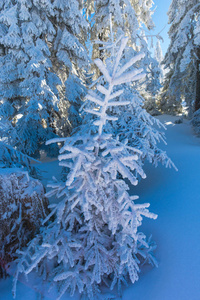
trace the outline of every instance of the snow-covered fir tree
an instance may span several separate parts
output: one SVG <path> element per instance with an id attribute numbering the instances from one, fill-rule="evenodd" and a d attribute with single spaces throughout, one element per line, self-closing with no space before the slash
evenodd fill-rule
<path id="1" fill-rule="evenodd" d="M 144 32 L 141 34 L 142 38 L 140 36 L 140 48 L 139 46 L 140 51 L 144 53 L 146 55 L 145 56 L 142 62 L 142 66 L 145 70 L 146 76 L 143 81 L 138 90 L 145 100 L 145 104 L 144 106 L 147 111 L 151 114 L 154 115 L 159 114 L 157 107 L 156 100 L 160 91 L 161 87 L 162 87 L 161 82 L 162 71 L 160 66 L 159 63 L 156 58 L 153 58 L 151 53 L 149 49 L 147 37 L 146 39 L 145 34 Z"/>
<path id="2" fill-rule="evenodd" d="M 166 82 L 164 88 L 161 104 L 162 111 L 171 112 L 176 112 L 180 111 L 182 102 L 186 102 L 187 103 L 189 117 L 195 109 L 195 101 L 199 102 L 199 90 L 200 80 L 199 69 L 200 53 L 199 49 L 200 45 L 200 16 L 199 12 L 200 8 L 200 4 L 198 0 L 193 0 L 189 1 L 183 0 L 172 0 L 168 13 L 170 28 L 169 33 L 170 43 L 164 59 L 165 67 L 169 70 L 166 76 Z"/>
<path id="3" fill-rule="evenodd" d="M 26 153 L 31 154 L 37 152 L 40 143 L 45 140 L 46 136 L 53 136 L 53 131 L 50 125 L 56 114 L 58 101 L 56 86 L 59 82 L 58 78 L 50 71 L 51 66 L 50 53 L 44 38 L 45 33 L 52 33 L 53 29 L 45 13 L 45 3 L 35 4 L 32 1 L 20 1 L 6 1 L 0 12 L 0 23 L 1 29 L 0 38 L 0 42 L 4 49 L 4 54 L 0 59 L 1 73 L 0 71 L 1 121 L 10 123 L 11 136 L 8 132 L 3 133 L 6 137 L 15 136 L 14 144 L 20 150 Z M 12 136 L 12 126 L 14 133 Z"/>
<path id="4" fill-rule="evenodd" d="M 130 101 L 125 99 L 119 99 L 119 95 L 123 95 L 123 89 L 118 89 L 121 85 L 139 80 L 145 76 L 141 68 L 132 68 L 142 56 L 134 57 L 120 67 L 120 61 L 127 43 L 128 38 L 122 38 L 120 47 L 113 63 L 108 70 L 100 59 L 96 59 L 95 63 L 102 73 L 105 80 L 104 85 L 98 84 L 95 90 L 89 90 L 87 100 L 94 104 L 91 108 L 85 108 L 86 112 L 95 116 L 93 124 L 96 128 L 96 134 L 76 134 L 70 137 L 51 140 L 47 143 L 64 142 L 59 154 L 60 165 L 68 168 L 69 172 L 65 182 L 59 182 L 55 181 L 50 185 L 52 189 L 48 194 L 50 196 L 55 195 L 61 201 L 51 206 L 52 211 L 44 221 L 40 232 L 21 253 L 18 261 L 14 285 L 14 295 L 16 282 L 21 272 L 27 275 L 34 270 L 39 271 L 43 279 L 58 286 L 59 291 L 58 300 L 69 290 L 72 296 L 76 290 L 86 294 L 86 299 L 97 299 L 103 284 L 107 283 L 111 290 L 117 285 L 120 291 L 122 283 L 129 281 L 133 283 L 137 280 L 141 262 L 147 261 L 156 265 L 152 252 L 155 247 L 138 228 L 142 222 L 143 216 L 155 219 L 156 215 L 148 211 L 149 204 L 140 204 L 136 201 L 139 197 L 130 195 L 127 179 L 131 185 L 138 185 L 137 174 L 145 179 L 145 174 L 140 164 L 141 151 L 136 148 L 129 146 L 125 140 L 122 142 L 108 131 L 107 125 L 111 121 L 116 121 L 119 116 L 111 114 L 111 107 L 121 107 L 129 105 Z"/>
<path id="5" fill-rule="evenodd" d="M 93 24 L 91 32 L 91 40 L 103 39 L 103 42 L 108 37 L 108 33 L 110 25 L 110 18 L 109 16 L 111 13 L 112 17 L 113 25 L 114 29 L 121 28 L 133 43 L 134 42 L 138 33 L 138 28 L 139 30 L 141 24 L 144 24 L 146 28 L 151 29 L 155 26 L 154 25 L 151 15 L 152 15 L 153 0 L 148 1 L 144 0 L 138 1 L 129 1 L 123 0 L 119 1 L 111 0 L 106 1 L 96 0 L 85 1 L 85 6 L 87 17 L 92 17 L 91 21 Z"/>
<path id="6" fill-rule="evenodd" d="M 51 1 L 47 0 L 43 1 L 29 0 L 15 0 L 13 1 L 2 1 L 0 9 L 0 43 L 1 47 L 0 66 L 0 117 L 2 122 L 7 124 L 9 131 L 4 131 L 0 133 L 5 137 L 14 139 L 8 141 L 25 153 L 30 154 L 36 154 L 44 141 L 48 138 L 53 138 L 58 131 L 56 123 L 62 123 L 61 118 L 66 120 L 66 111 L 70 105 L 69 100 L 67 105 L 65 90 L 68 95 L 68 91 L 64 86 L 66 79 L 69 78 L 72 89 L 74 83 L 77 87 L 78 81 L 75 77 L 79 75 L 75 70 L 75 65 L 81 69 L 84 63 L 88 63 L 86 50 L 79 40 L 86 23 L 83 18 L 79 10 L 78 1 L 65 1 L 59 0 Z M 79 91 L 82 93 L 83 88 L 80 87 Z M 73 74 L 74 77 L 70 77 L 69 74 Z"/>
<path id="7" fill-rule="evenodd" d="M 59 106 L 61 117 L 57 125 L 60 134 L 67 133 L 80 124 L 81 120 L 79 114 L 79 109 L 82 103 L 81 102 L 86 94 L 85 85 L 85 72 L 88 71 L 88 67 L 90 63 L 85 44 L 87 40 L 88 28 L 88 24 L 82 14 L 79 1 L 75 0 L 57 0 L 52 2 L 52 8 L 49 13 L 49 17 L 52 22 L 55 32 L 53 39 L 48 42 L 51 53 L 51 59 L 54 72 L 58 75 L 61 80 L 61 86 L 59 87 L 60 95 L 60 101 Z"/>
<path id="8" fill-rule="evenodd" d="M 159 110 L 158 109 L 158 105 L 160 98 L 161 91 L 163 82 L 163 67 L 161 63 L 163 59 L 161 46 L 160 45 L 160 39 L 161 39 L 158 35 L 159 39 L 157 39 L 155 48 L 154 53 L 154 57 L 155 58 L 151 57 L 150 51 L 149 51 L 147 46 L 145 46 L 146 52 L 147 53 L 145 57 L 147 57 L 146 61 L 146 65 L 147 79 L 144 83 L 142 94 L 146 101 L 145 100 L 144 106 L 147 111 L 152 115 L 155 116 L 160 114 Z M 142 42 L 147 44 L 147 41 Z"/>

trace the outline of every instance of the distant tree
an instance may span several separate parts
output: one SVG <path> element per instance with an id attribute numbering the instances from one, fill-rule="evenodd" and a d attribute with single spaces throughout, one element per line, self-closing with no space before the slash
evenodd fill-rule
<path id="1" fill-rule="evenodd" d="M 157 61 L 161 64 L 162 60 L 163 60 L 163 56 L 162 49 L 160 44 L 160 40 L 157 40 L 154 52 L 154 56 Z"/>
<path id="2" fill-rule="evenodd" d="M 200 78 L 199 73 L 199 61 L 200 57 L 199 53 L 200 41 L 200 16 L 199 12 L 200 8 L 200 4 L 198 0 L 187 1 L 185 0 L 173 0 L 171 4 L 168 12 L 170 28 L 169 33 L 170 43 L 164 59 L 165 67 L 169 70 L 166 76 L 166 81 L 163 94 L 163 101 L 161 102 L 161 106 L 164 111 L 171 112 L 175 112 L 180 111 L 182 101 L 185 101 L 189 111 L 190 117 L 194 110 L 198 108 L 199 98 L 199 82 Z"/>
<path id="3" fill-rule="evenodd" d="M 142 67 L 144 68 L 146 75 L 139 89 L 140 94 L 144 97 L 145 101 L 144 106 L 147 111 L 151 114 L 159 114 L 158 110 L 157 109 L 156 99 L 159 93 L 162 86 L 161 83 L 162 78 L 162 74 L 161 65 L 159 65 L 159 63 L 156 58 L 153 58 L 151 53 L 149 49 L 148 42 L 147 38 L 145 38 L 145 34 L 143 34 L 143 39 L 140 39 L 140 51 L 144 53 L 145 55 L 144 59 L 142 63 Z"/>
<path id="4" fill-rule="evenodd" d="M 163 58 L 163 56 L 162 49 L 160 44 L 160 40 L 157 40 L 154 52 L 154 57 L 156 60 L 157 61 L 158 61 L 161 72 L 160 73 L 160 80 L 162 84 L 163 80 L 163 76 L 164 78 L 163 70 L 163 66 L 162 64 L 164 56 Z"/>
<path id="5" fill-rule="evenodd" d="M 195 134 L 200 137 L 200 109 L 199 109 L 195 111 L 193 115 L 193 117 L 191 121 L 191 124 L 193 127 Z"/>
<path id="6" fill-rule="evenodd" d="M 194 110 L 196 111 L 200 109 L 200 38 L 199 40 L 199 44 L 197 49 L 196 50 L 196 87 L 195 94 L 196 92 L 195 99 L 195 105 Z M 200 26 L 200 19 L 199 21 L 199 28 Z M 200 35 L 200 28 L 198 34 Z"/>

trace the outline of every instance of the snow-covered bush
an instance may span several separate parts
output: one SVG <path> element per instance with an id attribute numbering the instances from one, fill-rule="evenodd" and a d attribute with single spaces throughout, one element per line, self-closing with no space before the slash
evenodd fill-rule
<path id="1" fill-rule="evenodd" d="M 0 168 L 0 208 L 1 206 L 0 215 L 0 267 L 1 269 L 6 267 L 8 263 L 16 258 L 16 250 L 24 247 L 31 238 L 33 238 L 35 232 L 40 228 L 42 220 L 49 213 L 47 208 L 48 202 L 45 197 L 43 185 L 37 180 L 30 177 L 27 172 L 17 168 L 4 169 Z"/>
<path id="2" fill-rule="evenodd" d="M 193 115 L 193 117 L 191 121 L 191 123 L 193 127 L 195 133 L 199 136 L 200 136 L 200 109 L 198 109 Z"/>
<path id="3" fill-rule="evenodd" d="M 93 135 L 88 129 L 88 134 L 78 133 L 68 138 L 50 140 L 48 144 L 55 142 L 65 142 L 59 154 L 60 165 L 70 169 L 65 182 L 57 182 L 56 178 L 51 185 L 52 189 L 48 194 L 50 196 L 55 195 L 61 201 L 51 206 L 52 210 L 43 223 L 40 233 L 29 243 L 28 247 L 24 249 L 18 262 L 14 284 L 14 295 L 16 287 L 16 282 L 20 273 L 27 275 L 33 270 L 39 271 L 43 278 L 52 284 L 56 284 L 59 290 L 58 300 L 69 290 L 72 297 L 77 289 L 81 294 L 85 293 L 87 299 L 97 299 L 103 284 L 107 284 L 111 290 L 117 285 L 120 291 L 121 285 L 129 280 L 133 283 L 137 280 L 141 262 L 148 261 L 154 265 L 155 261 L 152 252 L 154 246 L 138 228 L 142 222 L 143 216 L 155 219 L 156 215 L 148 211 L 149 203 L 139 205 L 136 201 L 139 197 L 130 195 L 128 182 L 133 185 L 138 185 L 136 173 L 145 179 L 145 174 L 138 161 L 141 151 L 136 148 L 129 146 L 125 140 L 123 142 L 108 132 L 107 123 L 118 119 L 110 113 L 110 108 L 129 105 L 129 101 L 125 100 L 120 101 L 118 97 L 123 94 L 123 90 L 118 88 L 122 84 L 135 81 L 145 77 L 141 69 L 131 67 L 140 57 L 134 58 L 121 67 L 118 66 L 128 39 L 123 38 L 114 64 L 108 70 L 100 59 L 96 59 L 95 63 L 105 77 L 104 85 L 98 84 L 95 91 L 88 91 L 87 99 L 93 103 L 93 107 L 86 109 L 87 113 L 93 114 L 95 118 L 93 125 L 97 127 L 97 132 Z"/>

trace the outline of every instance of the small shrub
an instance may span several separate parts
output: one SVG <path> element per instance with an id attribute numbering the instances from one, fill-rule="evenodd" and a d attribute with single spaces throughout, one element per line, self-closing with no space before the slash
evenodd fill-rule
<path id="1" fill-rule="evenodd" d="M 27 172 L 16 168 L 11 168 L 9 169 L 0 169 L 0 204 L 1 208 L 0 213 L 0 270 L 1 268 L 0 275 L 2 278 L 5 274 L 5 270 L 9 262 L 15 259 L 16 255 L 15 253 L 17 249 L 21 249 L 21 247 L 25 246 L 30 239 L 33 238 L 34 234 L 39 228 L 43 219 L 48 211 L 47 207 L 48 203 L 45 197 L 45 193 L 43 185 L 37 180 L 30 177 Z"/>

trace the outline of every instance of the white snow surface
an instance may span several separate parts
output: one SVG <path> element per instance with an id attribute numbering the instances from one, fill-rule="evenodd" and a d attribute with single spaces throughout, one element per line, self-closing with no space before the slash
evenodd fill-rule
<path id="1" fill-rule="evenodd" d="M 189 122 L 186 120 L 181 124 L 173 124 L 177 117 L 163 115 L 158 118 L 166 125 L 167 129 L 166 135 L 168 144 L 167 146 L 162 145 L 161 149 L 165 148 L 169 156 L 176 165 L 179 170 L 177 173 L 174 169 L 166 169 L 160 165 L 156 168 L 149 164 L 144 165 L 144 169 L 147 175 L 146 179 L 139 182 L 138 186 L 132 188 L 132 193 L 140 197 L 140 203 L 150 202 L 151 206 L 150 211 L 159 215 L 157 220 L 144 219 L 141 229 L 147 236 L 151 235 L 157 244 L 156 256 L 159 264 L 158 268 L 153 268 L 150 266 L 143 266 L 140 275 L 139 281 L 127 288 L 124 288 L 122 300 L 200 300 L 200 294 L 199 282 L 200 278 L 200 185 L 199 179 L 200 167 L 200 140 L 194 136 Z M 22 300 L 26 299 L 33 300 L 44 299 L 42 300 L 56 299 L 55 293 L 47 296 L 41 297 L 42 291 L 36 292 L 32 279 L 27 283 L 18 283 L 16 300 Z M 41 169 L 47 171 L 44 174 L 44 184 L 54 176 L 59 173 L 60 168 L 57 161 L 47 161 L 38 166 Z M 0 300 L 12 300 L 12 277 L 5 280 L 0 279 Z M 72 298 L 65 296 L 62 298 L 67 300 Z M 79 299 L 75 295 L 73 299 Z"/>

